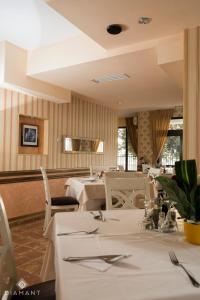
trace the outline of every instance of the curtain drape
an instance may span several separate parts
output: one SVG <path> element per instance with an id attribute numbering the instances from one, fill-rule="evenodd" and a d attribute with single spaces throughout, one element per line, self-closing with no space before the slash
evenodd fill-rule
<path id="1" fill-rule="evenodd" d="M 133 122 L 133 117 L 129 117 L 131 118 L 126 118 L 126 125 L 129 139 L 131 143 L 133 150 L 137 157 L 138 153 L 138 130 L 137 125 L 134 125 Z"/>
<path id="2" fill-rule="evenodd" d="M 91 143 L 91 151 L 93 152 L 97 152 L 100 142 L 99 140 L 92 140 Z"/>
<path id="3" fill-rule="evenodd" d="M 173 109 L 168 109 L 170 110 L 162 110 L 150 111 L 150 122 L 151 126 L 152 142 L 152 146 L 153 154 L 152 161 L 153 165 L 156 165 L 157 161 L 161 154 L 165 143 L 166 141 L 168 131 L 171 117 L 172 117 L 173 113 Z"/>

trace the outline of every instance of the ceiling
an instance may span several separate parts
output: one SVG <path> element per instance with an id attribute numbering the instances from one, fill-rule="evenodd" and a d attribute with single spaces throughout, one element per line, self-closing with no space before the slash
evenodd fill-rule
<path id="1" fill-rule="evenodd" d="M 106 49 L 119 47 L 152 39 L 157 39 L 162 37 L 176 34 L 181 32 L 187 27 L 193 27 L 200 23 L 200 0 L 115 0 L 66 0 L 62 1 L 58 0 L 51 0 L 47 2 L 61 14 L 98 43 Z M 117 23 L 123 25 L 127 28 L 118 36 L 112 36 L 106 33 L 107 24 Z M 138 20 L 140 16 L 147 16 L 152 18 L 152 22 L 147 26 L 138 25 Z"/>
<path id="2" fill-rule="evenodd" d="M 164 71 L 156 64 L 156 54 L 154 49 L 149 49 L 145 50 L 95 61 L 77 65 L 57 70 L 44 72 L 35 76 L 39 79 L 69 88 L 78 92 L 79 93 L 95 99 L 99 102 L 105 105 L 108 105 L 117 110 L 120 110 L 120 115 L 129 115 L 134 111 L 148 109 L 162 108 L 164 103 L 165 108 L 180 104 L 178 100 L 181 99 L 181 90 L 174 81 L 170 79 Z M 125 80 L 113 81 L 102 83 L 94 83 L 91 79 L 102 76 L 102 74 L 113 74 L 123 72 L 131 77 Z"/>
<path id="3" fill-rule="evenodd" d="M 66 39 L 79 33 L 80 31 L 72 24 L 65 18 L 59 14 L 49 6 L 42 0 L 0 0 L 0 41 L 7 40 L 12 43 L 20 47 L 27 49 L 32 49 L 43 46 L 62 41 Z"/>
<path id="4" fill-rule="evenodd" d="M 46 4 L 41 0 L 21 0 L 24 6 L 23 15 L 27 12 L 37 13 L 38 22 L 33 27 L 36 32 L 37 24 L 40 24 L 40 39 L 34 43 L 30 35 L 25 38 L 27 45 L 22 43 L 22 37 L 15 39 L 9 35 L 3 38 L 29 50 L 27 72 L 29 76 L 75 91 L 89 97 L 94 101 L 108 106 L 118 111 L 121 116 L 131 115 L 135 111 L 163 108 L 178 106 L 182 104 L 183 51 L 183 32 L 185 28 L 190 28 L 200 24 L 200 0 L 102 0 L 62 0 L 46 0 Z M 129 78 L 125 80 L 107 82 L 99 84 L 93 82 L 92 79 L 114 73 L 128 74 Z M 106 31 L 107 24 L 118 23 L 123 25 L 123 30 L 121 34 L 115 36 L 109 35 Z M 147 25 L 138 25 L 139 16 L 147 16 L 152 18 L 152 22 Z M 8 0 L 4 1 L 0 0 L 0 7 L 5 1 L 14 13 L 18 12 L 17 6 L 10 5 L 17 1 Z M 25 35 L 26 26 L 21 26 L 18 32 Z M 27 5 L 27 1 L 31 5 L 35 5 L 32 11 Z M 0 9 L 0 18 L 3 11 Z M 16 34 L 17 28 L 12 31 Z M 0 29 L 0 39 L 2 38 Z"/>

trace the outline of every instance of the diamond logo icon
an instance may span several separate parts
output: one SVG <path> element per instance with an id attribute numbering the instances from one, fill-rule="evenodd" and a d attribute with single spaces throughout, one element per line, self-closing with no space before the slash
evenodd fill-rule
<path id="1" fill-rule="evenodd" d="M 18 288 L 23 289 L 27 287 L 28 286 L 27 282 L 23 279 L 21 279 L 16 283 L 18 284 L 16 284 Z"/>

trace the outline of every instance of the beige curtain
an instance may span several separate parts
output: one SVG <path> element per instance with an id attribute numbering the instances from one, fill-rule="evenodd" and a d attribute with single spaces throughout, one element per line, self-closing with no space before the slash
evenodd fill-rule
<path id="1" fill-rule="evenodd" d="M 137 125 L 134 125 L 133 122 L 133 117 L 129 118 L 126 118 L 126 124 L 128 135 L 129 138 L 133 149 L 135 154 L 138 155 L 138 132 Z"/>
<path id="2" fill-rule="evenodd" d="M 173 114 L 173 109 L 168 109 L 170 110 L 164 110 L 150 111 L 150 119 L 152 138 L 152 146 L 153 154 L 152 161 L 153 165 L 156 165 L 157 160 L 160 156 L 162 152 L 164 145 L 166 141 L 168 131 L 170 122 L 170 120 Z"/>
<path id="3" fill-rule="evenodd" d="M 91 143 L 91 151 L 93 152 L 97 152 L 99 145 L 100 141 L 98 140 L 92 140 Z"/>

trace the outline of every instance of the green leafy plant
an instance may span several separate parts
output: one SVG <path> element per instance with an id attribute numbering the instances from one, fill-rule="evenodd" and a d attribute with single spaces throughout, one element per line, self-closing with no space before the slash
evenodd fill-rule
<path id="1" fill-rule="evenodd" d="M 175 180 L 162 176 L 157 177 L 156 180 L 161 184 L 163 188 L 166 192 L 168 196 L 170 203 L 173 203 L 177 209 L 181 217 L 187 220 L 193 221 L 195 223 L 200 223 L 200 185 L 198 185 L 197 169 L 195 160 L 183 160 L 175 163 L 175 167 L 176 175 Z"/>

